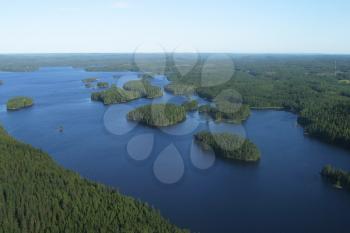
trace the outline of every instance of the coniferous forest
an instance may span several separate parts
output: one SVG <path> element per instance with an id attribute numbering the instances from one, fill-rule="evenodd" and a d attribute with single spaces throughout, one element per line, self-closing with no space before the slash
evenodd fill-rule
<path id="1" fill-rule="evenodd" d="M 181 122 L 186 119 L 186 112 L 184 107 L 173 104 L 155 104 L 151 105 L 148 105 L 137 108 L 127 114 L 127 118 L 132 121 L 136 121 L 149 126 L 158 127 L 163 127 L 173 125 Z"/>
<path id="2" fill-rule="evenodd" d="M 201 145 L 203 149 L 208 150 L 213 150 L 216 156 L 226 159 L 242 161 L 247 162 L 257 162 L 260 158 L 260 153 L 257 147 L 251 142 L 247 139 L 245 139 L 240 136 L 234 134 L 224 133 L 213 133 L 204 131 L 198 133 L 194 135 L 195 140 Z"/>
<path id="3" fill-rule="evenodd" d="M 19 110 L 23 108 L 27 108 L 33 106 L 34 104 L 34 102 L 32 98 L 21 96 L 17 96 L 19 97 L 14 97 L 8 100 L 7 105 L 7 109 L 10 110 Z"/>
<path id="4" fill-rule="evenodd" d="M 185 102 L 181 105 L 185 108 L 185 110 L 189 112 L 198 110 L 198 101 L 194 100 L 189 100 Z"/>
<path id="5" fill-rule="evenodd" d="M 345 188 L 349 190 L 350 192 L 350 173 L 345 171 L 344 170 L 335 168 L 330 165 L 327 165 L 322 169 L 321 174 L 324 178 L 328 180 L 337 188 Z"/>
<path id="6" fill-rule="evenodd" d="M 4 130 L 0 127 L 0 233 L 44 232 L 58 233 L 69 232 L 84 232 L 88 233 L 105 232 L 184 232 L 162 218 L 159 212 L 148 205 L 122 195 L 117 191 L 102 185 L 85 180 L 78 175 L 62 168 L 55 164 L 47 154 L 30 146 L 17 141 L 8 135 Z"/>
<path id="7" fill-rule="evenodd" d="M 128 91 L 134 91 L 140 93 L 141 96 L 145 98 L 154 98 L 162 96 L 163 94 L 162 90 L 159 87 L 151 85 L 149 81 L 145 78 L 142 78 L 144 79 L 130 81 L 124 84 L 123 88 Z"/>
<path id="8" fill-rule="evenodd" d="M 114 104 L 123 103 L 129 102 L 136 99 L 141 98 L 141 94 L 139 92 L 135 91 L 128 91 L 118 87 L 114 85 L 111 86 L 111 87 L 106 90 L 101 91 L 99 92 L 95 92 L 91 94 L 91 99 L 94 101 L 99 101 L 105 104 L 106 105 Z"/>

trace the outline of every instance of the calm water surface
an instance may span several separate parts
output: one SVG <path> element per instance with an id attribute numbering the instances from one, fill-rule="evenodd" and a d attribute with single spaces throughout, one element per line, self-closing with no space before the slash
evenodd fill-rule
<path id="1" fill-rule="evenodd" d="M 290 113 L 281 111 L 253 111 L 249 120 L 240 126 L 225 124 L 217 124 L 194 113 L 189 113 L 186 121 L 176 126 L 160 130 L 146 127 L 126 121 L 124 113 L 138 106 L 150 103 L 170 102 L 179 104 L 187 99 L 183 97 L 175 97 L 169 94 L 155 100 L 138 100 L 130 103 L 106 107 L 100 103 L 90 102 L 90 94 L 93 90 L 85 88 L 81 80 L 90 77 L 97 77 L 101 80 L 121 86 L 127 81 L 137 79 L 137 73 L 86 72 L 82 70 L 69 68 L 43 68 L 36 72 L 26 73 L 0 73 L 0 79 L 4 81 L 4 85 L 0 87 L 0 121 L 11 135 L 20 140 L 47 151 L 60 164 L 66 168 L 73 170 L 88 178 L 117 188 L 123 193 L 147 202 L 159 209 L 162 214 L 178 225 L 198 232 L 349 232 L 350 224 L 350 193 L 333 188 L 321 179 L 319 172 L 326 163 L 350 170 L 350 152 L 317 141 L 304 136 L 302 128 L 296 125 L 296 116 Z M 203 166 L 208 169 L 198 169 L 198 160 L 206 165 L 211 164 L 213 157 L 207 157 L 192 141 L 193 133 L 207 128 L 216 132 L 234 132 L 245 136 L 252 140 L 261 150 L 262 160 L 256 165 L 245 165 L 223 161 L 216 159 L 212 166 Z M 157 169 L 156 162 L 162 156 L 170 161 L 176 175 L 180 175 L 177 184 L 167 185 L 158 180 L 156 175 L 164 171 Z M 16 112 L 7 112 L 5 105 L 8 98 L 18 95 L 32 96 L 35 101 L 35 107 Z M 143 157 L 139 162 L 130 151 L 149 151 L 151 155 Z M 163 86 L 169 82 L 163 77 L 158 76 L 152 82 L 156 85 Z M 64 127 L 64 133 L 57 132 L 60 126 Z"/>

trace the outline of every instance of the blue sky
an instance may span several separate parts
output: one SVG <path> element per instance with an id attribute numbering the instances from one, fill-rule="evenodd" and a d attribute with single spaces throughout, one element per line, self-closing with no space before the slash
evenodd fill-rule
<path id="1" fill-rule="evenodd" d="M 174 1 L 160 0 L 34 0 L 0 0 L 0 53 L 64 52 L 133 52 L 135 49 L 140 52 L 160 52 L 164 49 L 168 51 L 187 52 L 225 52 L 248 53 L 350 53 L 350 1 L 346 0 L 210 0 L 178 0 Z"/>

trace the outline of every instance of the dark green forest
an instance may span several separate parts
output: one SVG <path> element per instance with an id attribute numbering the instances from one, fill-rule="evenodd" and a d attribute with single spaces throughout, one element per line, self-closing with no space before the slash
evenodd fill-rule
<path id="1" fill-rule="evenodd" d="M 232 55 L 235 71 L 230 80 L 218 85 L 208 86 L 202 86 L 203 67 L 209 55 L 203 54 L 191 71 L 185 76 L 179 75 L 172 57 L 168 56 L 168 64 L 167 75 L 174 81 L 183 85 L 195 86 L 196 94 L 213 102 L 224 93 L 227 98 L 231 92 L 232 98 L 236 98 L 238 92 L 243 104 L 255 109 L 282 109 L 296 113 L 299 117 L 298 122 L 305 127 L 306 133 L 327 142 L 347 147 L 350 145 L 350 110 L 350 56 L 312 55 Z M 211 72 L 213 80 L 220 79 L 220 73 Z M 215 119 L 218 112 L 214 110 L 210 115 Z M 215 69 L 220 71 L 220 62 L 216 62 Z M 206 107 L 200 110 L 210 112 L 210 108 Z M 222 118 L 219 114 L 218 119 Z"/>
<path id="2" fill-rule="evenodd" d="M 12 98 L 7 101 L 7 110 L 12 110 L 10 111 L 19 110 L 23 108 L 27 108 L 30 107 L 34 105 L 34 100 L 28 97 L 18 96 Z"/>
<path id="3" fill-rule="evenodd" d="M 194 100 L 187 100 L 189 101 L 184 101 L 186 102 L 182 103 L 182 105 L 185 109 L 187 112 L 196 111 L 198 110 L 198 101 Z"/>
<path id="4" fill-rule="evenodd" d="M 345 188 L 349 190 L 350 192 L 350 173 L 345 171 L 344 170 L 335 168 L 330 165 L 327 165 L 322 169 L 321 174 L 324 178 L 328 180 L 337 188 Z"/>
<path id="5" fill-rule="evenodd" d="M 111 188 L 85 180 L 75 173 L 64 169 L 55 164 L 51 158 L 45 153 L 28 145 L 19 142 L 7 135 L 4 129 L 0 127 L 0 233 L 47 232 L 55 233 L 74 232 L 98 233 L 109 232 L 184 232 L 162 218 L 159 212 L 146 204 L 122 195 L 117 191 Z"/>
<path id="6" fill-rule="evenodd" d="M 108 88 L 109 87 L 109 83 L 107 82 L 98 82 L 97 85 L 98 88 Z"/>
<path id="7" fill-rule="evenodd" d="M 151 85 L 148 79 L 149 78 L 143 78 L 140 80 L 136 80 L 130 81 L 124 84 L 123 88 L 128 91 L 132 91 L 140 93 L 140 95 L 144 98 L 155 98 L 159 97 L 163 95 L 162 89 L 156 86 Z"/>
<path id="8" fill-rule="evenodd" d="M 225 122 L 239 124 L 246 120 L 249 117 L 250 113 L 250 109 L 248 105 L 244 105 L 240 106 L 237 110 L 233 111 L 227 110 L 222 110 L 215 106 L 209 105 L 203 105 L 199 107 L 199 112 L 203 114 L 207 114 L 208 115 L 216 121 L 221 122 L 219 121 L 223 121 Z"/>
<path id="9" fill-rule="evenodd" d="M 242 161 L 247 162 L 257 162 L 260 158 L 260 153 L 256 145 L 249 141 L 249 140 L 237 135 L 226 133 L 214 133 L 203 131 L 194 135 L 195 141 L 201 145 L 203 149 L 208 150 L 213 150 L 216 156 L 226 159 Z"/>
<path id="10" fill-rule="evenodd" d="M 169 84 L 163 88 L 168 92 L 169 92 L 175 95 L 191 95 L 195 93 L 195 86 L 193 85 L 188 85 L 178 82 L 173 82 Z"/>
<path id="11" fill-rule="evenodd" d="M 163 127 L 173 125 L 181 122 L 186 119 L 186 112 L 184 107 L 173 104 L 150 104 L 152 105 L 147 105 L 139 107 L 132 111 L 127 114 L 127 118 L 132 121 L 136 121 L 149 126 L 156 127 Z"/>
<path id="12" fill-rule="evenodd" d="M 122 103 L 130 102 L 131 101 L 142 97 L 140 93 L 136 91 L 128 91 L 118 87 L 116 85 L 112 85 L 109 89 L 98 92 L 95 92 L 91 94 L 91 99 L 94 101 L 99 101 L 105 104 L 106 105 Z"/>

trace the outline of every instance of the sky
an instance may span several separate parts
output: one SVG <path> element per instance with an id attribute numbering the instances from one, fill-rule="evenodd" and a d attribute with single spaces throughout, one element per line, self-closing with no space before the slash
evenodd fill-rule
<path id="1" fill-rule="evenodd" d="M 0 53 L 74 53 L 87 52 L 98 53 L 161 52 L 165 51 L 184 52 L 262 53 L 307 53 L 350 54 L 350 0 L 211 0 L 55 0 L 0 0 Z"/>

